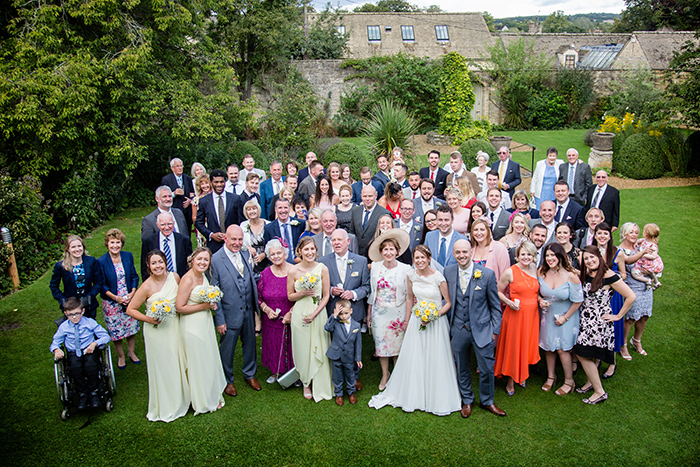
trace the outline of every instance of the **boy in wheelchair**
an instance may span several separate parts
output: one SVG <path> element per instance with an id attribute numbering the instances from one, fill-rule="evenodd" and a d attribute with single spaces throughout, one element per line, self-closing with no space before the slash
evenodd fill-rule
<path id="1" fill-rule="evenodd" d="M 95 408 L 99 407 L 101 402 L 98 390 L 100 382 L 99 371 L 100 360 L 96 347 L 109 344 L 110 338 L 106 330 L 93 319 L 82 316 L 84 312 L 80 299 L 72 297 L 65 300 L 64 312 L 67 320 L 62 323 L 53 337 L 53 341 L 50 348 L 56 359 L 67 357 L 67 372 L 73 381 L 78 393 L 78 400 L 77 409 L 81 410 L 86 408 L 88 404 L 88 397 L 90 407 Z M 65 346 L 67 355 L 60 349 L 61 344 Z"/>

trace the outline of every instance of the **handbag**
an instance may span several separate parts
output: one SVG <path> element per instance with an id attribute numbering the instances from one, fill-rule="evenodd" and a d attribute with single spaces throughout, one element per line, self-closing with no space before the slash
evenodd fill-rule
<path id="1" fill-rule="evenodd" d="M 296 383 L 301 378 L 295 367 L 293 367 L 284 374 L 277 379 L 277 381 L 283 389 L 287 389 Z M 285 347 L 286 338 L 287 332 L 289 326 L 285 324 L 284 328 L 281 348 L 280 351 L 280 360 L 278 365 L 278 369 L 281 364 L 282 356 L 282 352 Z"/>

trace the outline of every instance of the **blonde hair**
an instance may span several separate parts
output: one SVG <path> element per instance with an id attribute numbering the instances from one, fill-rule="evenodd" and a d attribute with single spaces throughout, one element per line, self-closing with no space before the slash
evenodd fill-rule
<path id="1" fill-rule="evenodd" d="M 376 230 L 372 241 L 376 240 L 381 234 L 380 227 L 381 220 L 387 217 L 391 220 L 391 228 L 394 228 L 395 224 L 394 219 L 392 215 L 387 213 L 388 214 L 384 214 L 378 219 L 377 224 Z"/>
<path id="2" fill-rule="evenodd" d="M 193 262 L 196 257 L 201 253 L 204 252 L 208 253 L 210 262 L 209 266 L 207 270 L 211 270 L 211 263 L 212 253 L 210 249 L 206 247 L 197 247 L 187 259 L 187 263 L 190 270 L 193 266 Z"/>
<path id="3" fill-rule="evenodd" d="M 638 227 L 639 226 L 635 223 L 631 222 L 625 222 L 620 228 L 620 235 L 623 240 L 631 231 L 634 227 Z"/>
<path id="4" fill-rule="evenodd" d="M 530 204 L 530 199 L 525 190 L 519 189 L 515 191 L 511 201 L 511 206 L 513 210 L 517 211 L 518 209 L 517 205 L 516 204 L 516 200 L 521 198 L 525 198 L 527 202 L 527 205 L 529 208 Z"/>
<path id="5" fill-rule="evenodd" d="M 83 249 L 83 256 L 87 255 L 86 247 L 84 241 L 80 236 L 76 235 L 69 235 L 64 242 L 64 249 L 62 263 L 63 268 L 67 271 L 72 271 L 73 266 L 72 265 L 71 256 L 69 251 L 70 245 L 73 241 L 79 240 L 81 242 Z"/>
<path id="6" fill-rule="evenodd" d="M 516 253 L 516 260 L 519 255 L 523 249 L 529 253 L 534 257 L 538 256 L 537 255 L 537 249 L 535 245 L 531 242 L 529 241 L 525 241 L 517 248 Z"/>
<path id="7" fill-rule="evenodd" d="M 462 193 L 462 204 L 466 205 L 469 200 L 476 197 L 471 182 L 468 177 L 464 176 L 456 177 L 456 183 Z"/>
<path id="8" fill-rule="evenodd" d="M 514 232 L 513 223 L 516 218 L 521 219 L 524 223 L 525 227 L 522 233 L 522 235 L 528 236 L 527 235 L 529 234 L 530 230 L 527 219 L 522 213 L 516 212 L 512 215 L 512 216 L 509 227 L 508 228 L 505 235 L 509 235 L 509 234 Z"/>
<path id="9" fill-rule="evenodd" d="M 490 228 L 488 224 L 484 218 L 479 218 L 481 219 L 474 220 L 471 226 L 470 231 L 470 242 L 473 249 L 479 244 L 474 237 L 474 228 L 478 225 L 483 224 L 485 227 L 487 235 L 486 246 L 490 245 L 493 240 L 492 233 Z"/>
<path id="10" fill-rule="evenodd" d="M 243 207 L 243 211 L 244 217 L 248 220 L 250 220 L 250 218 L 247 212 L 247 211 L 249 207 L 253 207 L 257 210 L 258 216 L 259 217 L 261 217 L 262 211 L 260 204 L 258 203 L 256 198 L 252 198 L 246 202 Z"/>
<path id="11" fill-rule="evenodd" d="M 202 191 L 201 187 L 201 183 L 206 180 L 210 185 L 210 192 L 211 190 L 211 182 L 210 178 L 208 174 L 204 173 L 196 177 L 194 182 L 195 192 L 197 196 L 200 196 Z"/>
<path id="12" fill-rule="evenodd" d="M 315 216 L 320 221 L 323 211 L 324 210 L 319 207 L 314 207 L 310 209 L 309 209 L 307 213 L 307 217 L 306 228 L 307 231 L 311 231 L 311 227 L 309 222 L 308 221 L 311 215 Z"/>
<path id="13" fill-rule="evenodd" d="M 649 223 L 644 226 L 643 230 L 643 234 L 644 238 L 658 245 L 658 238 L 660 234 L 660 230 L 657 224 L 653 223 Z"/>

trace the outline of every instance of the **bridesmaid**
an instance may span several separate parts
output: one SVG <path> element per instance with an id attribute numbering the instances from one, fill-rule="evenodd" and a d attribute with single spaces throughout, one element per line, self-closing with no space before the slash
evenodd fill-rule
<path id="1" fill-rule="evenodd" d="M 404 253 L 408 248 L 410 241 L 408 234 L 400 229 L 392 229 L 375 240 L 369 250 L 369 258 L 373 261 L 371 271 L 371 293 L 368 299 L 368 307 L 367 311 L 368 325 L 371 329 L 375 345 L 375 353 L 379 358 L 382 371 L 382 377 L 379 384 L 379 390 L 383 391 L 390 377 L 389 366 L 389 359 L 393 358 L 395 366 L 403 340 L 404 332 L 404 324 L 401 319 L 405 314 L 407 292 L 406 287 L 408 274 L 411 269 L 409 265 L 397 261 L 397 256 Z"/>
<path id="2" fill-rule="evenodd" d="M 262 347 L 261 356 L 262 364 L 270 370 L 272 375 L 265 381 L 269 384 L 275 383 L 280 376 L 294 367 L 292 352 L 292 346 L 291 333 L 288 325 L 283 323 L 284 318 L 289 314 L 294 304 L 287 296 L 287 278 L 293 265 L 285 261 L 289 253 L 288 248 L 277 239 L 273 239 L 266 244 L 265 253 L 272 263 L 269 267 L 262 271 L 260 278 L 257 284 L 258 292 L 259 307 L 262 313 Z"/>
<path id="3" fill-rule="evenodd" d="M 545 351 L 548 377 L 541 390 L 549 392 L 556 381 L 555 366 L 558 353 L 564 373 L 564 383 L 554 394 L 559 395 L 565 395 L 571 393 L 575 387 L 571 353 L 579 332 L 579 315 L 578 310 L 583 300 L 583 293 L 577 273 L 571 266 L 563 247 L 557 243 L 550 243 L 543 248 L 544 261 L 539 270 L 540 299 L 541 313 L 539 345 L 541 349 Z"/>
<path id="4" fill-rule="evenodd" d="M 148 420 L 169 422 L 186 415 L 190 404 L 190 392 L 187 380 L 183 351 L 180 341 L 179 318 L 175 316 L 160 322 L 139 311 L 139 307 L 145 302 L 147 310 L 155 301 L 166 299 L 175 307 L 179 279 L 178 274 L 167 271 L 165 254 L 157 249 L 147 253 L 146 261 L 149 277 L 139 288 L 127 308 L 127 314 L 144 323 L 144 336 L 149 389 Z"/>
<path id="5" fill-rule="evenodd" d="M 55 264 L 49 286 L 53 296 L 58 302 L 60 308 L 63 312 L 63 303 L 66 298 L 73 297 L 79 298 L 84 306 L 85 312 L 84 316 L 95 319 L 98 305 L 97 296 L 102 291 L 103 279 L 100 266 L 95 258 L 86 254 L 84 241 L 77 235 L 69 235 L 64 242 L 63 259 Z M 63 291 L 58 287 L 63 282 Z"/>
<path id="6" fill-rule="evenodd" d="M 498 282 L 498 296 L 506 306 L 502 319 L 501 330 L 496 350 L 494 372 L 496 377 L 508 376 L 506 391 L 509 396 L 514 395 L 514 383 L 518 383 L 524 389 L 529 375 L 529 365 L 534 365 L 540 360 L 538 347 L 539 335 L 539 318 L 537 297 L 539 286 L 534 259 L 537 253 L 536 247 L 529 241 L 523 243 L 517 250 L 517 263 L 505 271 Z M 506 297 L 505 290 L 510 286 L 510 298 Z"/>
<path id="7" fill-rule="evenodd" d="M 210 285 L 205 273 L 209 273 L 211 264 L 211 251 L 205 247 L 198 247 L 188 258 L 189 271 L 180 280 L 176 301 L 176 308 L 180 321 L 180 336 L 185 358 L 191 403 L 196 414 L 216 411 L 224 405 L 223 390 L 227 385 L 222 366 L 211 310 L 215 309 L 216 305 L 201 301 L 199 293 Z"/>
<path id="8" fill-rule="evenodd" d="M 122 340 L 126 339 L 129 358 L 133 363 L 138 365 L 142 363 L 135 354 L 135 335 L 139 330 L 139 322 L 126 314 L 126 307 L 135 294 L 139 283 L 139 277 L 135 269 L 133 254 L 122 250 L 126 239 L 124 233 L 118 229 L 114 228 L 108 231 L 105 236 L 105 245 L 109 252 L 97 259 L 104 279 L 101 295 L 103 299 L 102 304 L 104 319 L 118 355 L 118 368 L 123 370 L 126 366 L 126 360 Z"/>

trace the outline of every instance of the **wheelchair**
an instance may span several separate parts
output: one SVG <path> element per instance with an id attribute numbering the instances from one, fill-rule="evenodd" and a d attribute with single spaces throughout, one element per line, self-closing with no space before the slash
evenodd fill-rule
<path id="1" fill-rule="evenodd" d="M 113 398 L 116 393 L 116 383 L 110 345 L 98 346 L 95 351 L 98 353 L 98 365 L 99 379 L 98 394 L 105 411 L 110 412 L 113 408 Z M 60 414 L 62 420 L 67 420 L 71 415 L 73 410 L 76 410 L 78 394 L 74 383 L 68 375 L 67 366 L 67 357 L 59 359 L 54 359 L 54 364 L 55 378 L 58 395 L 63 407 Z M 62 345 L 62 350 L 67 354 L 65 347 Z"/>

